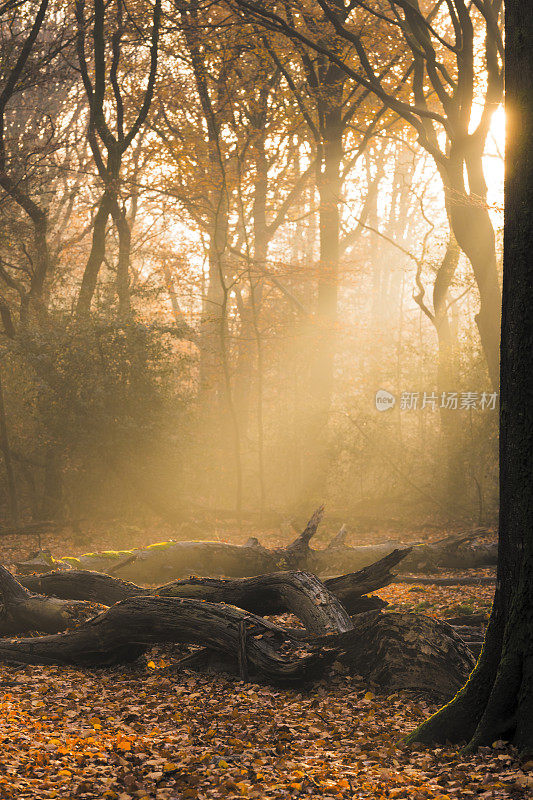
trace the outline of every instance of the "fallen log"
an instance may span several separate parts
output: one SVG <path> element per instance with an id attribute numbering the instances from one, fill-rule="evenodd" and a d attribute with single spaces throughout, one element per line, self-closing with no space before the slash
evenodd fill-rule
<path id="1" fill-rule="evenodd" d="M 107 573 L 112 572 L 127 580 L 152 584 L 197 573 L 216 576 L 240 577 L 264 574 L 284 569 L 298 569 L 306 559 L 309 540 L 315 533 L 323 513 L 322 506 L 313 515 L 303 533 L 287 547 L 269 550 L 261 546 L 255 537 L 242 546 L 221 542 L 164 542 L 129 551 L 105 551 L 101 553 L 89 553 L 76 557 L 52 558 L 49 553 L 38 553 L 34 558 L 16 564 L 17 571 L 22 574 L 47 571 L 51 568 L 72 568 Z"/>
<path id="2" fill-rule="evenodd" d="M 369 612 L 355 616 L 353 629 L 339 638 L 340 653 L 339 658 L 352 672 L 356 672 L 367 680 L 389 691 L 410 690 L 423 693 L 441 701 L 449 699 L 461 688 L 475 664 L 475 659 L 469 647 L 452 627 L 446 623 L 423 615 L 403 612 Z"/>
<path id="3" fill-rule="evenodd" d="M 394 550 L 374 563 L 364 567 L 356 572 L 325 579 L 324 582 L 330 591 L 344 603 L 351 613 L 357 613 L 355 604 L 358 596 L 362 596 L 393 583 L 397 580 L 397 575 L 390 571 L 408 558 L 412 550 L 411 546 Z"/>
<path id="4" fill-rule="evenodd" d="M 251 678 L 282 684 L 297 684 L 320 677 L 333 660 L 341 661 L 347 668 L 389 691 L 408 688 L 443 698 L 451 696 L 472 668 L 473 660 L 467 647 L 451 627 L 421 615 L 373 612 L 363 613 L 351 618 L 339 600 L 311 573 L 289 571 L 259 578 L 223 582 L 195 579 L 187 590 L 216 591 L 226 590 L 228 599 L 236 599 L 236 591 L 252 606 L 252 600 L 259 606 L 263 594 L 269 611 L 282 605 L 298 616 L 304 627 L 299 629 L 277 625 L 250 611 L 225 603 L 213 603 L 203 599 L 166 596 L 137 596 L 122 600 L 65 632 L 52 635 L 0 641 L 0 660 L 28 664 L 55 664 L 75 666 L 109 666 L 134 660 L 156 643 L 182 643 L 205 648 L 184 663 L 201 668 L 212 662 L 212 654 L 222 654 L 225 660 L 215 668 L 228 670 L 228 661 L 243 679 Z M 13 619 L 40 628 L 42 614 L 50 625 L 50 608 L 63 625 L 72 605 L 84 614 L 95 606 L 87 601 L 73 601 L 34 595 L 5 570 L 1 570 L 0 581 L 6 613 Z M 182 591 L 186 582 L 174 582 L 163 588 L 171 592 L 180 583 Z"/>
<path id="5" fill-rule="evenodd" d="M 32 593 L 18 582 L 10 572 L 0 565 L 0 592 L 3 602 L 3 612 L 0 618 L 0 635 L 9 635 L 37 630 L 43 632 L 54 633 L 76 625 L 92 617 L 106 606 L 99 603 L 78 601 L 70 599 L 66 600 Z"/>
<path id="6" fill-rule="evenodd" d="M 299 619 L 310 634 L 319 635 L 349 630 L 352 625 L 349 614 L 341 603 L 315 575 L 302 571 L 287 571 L 238 581 L 214 581 L 210 579 L 191 579 L 168 584 L 157 590 L 160 596 L 195 599 L 202 602 L 218 602 L 241 606 L 245 611 L 271 614 L 289 611 Z M 94 603 L 96 591 L 77 591 L 78 600 L 66 599 L 34 593 L 22 585 L 4 568 L 0 566 L 0 585 L 5 611 L 4 620 L 0 620 L 0 633 L 7 634 L 36 630 L 55 633 L 77 625 L 105 607 Z M 106 576 L 81 572 L 79 584 L 92 589 L 103 586 L 108 592 L 107 601 L 114 593 L 113 603 L 138 596 L 153 596 L 153 591 Z M 66 576 L 71 577 L 70 573 L 50 573 L 51 577 L 57 581 Z M 45 575 L 37 579 L 39 583 L 48 583 Z M 90 600 L 82 597 L 90 594 L 94 595 Z"/>
<path id="7" fill-rule="evenodd" d="M 163 596 L 188 597 L 215 602 L 229 603 L 262 615 L 277 614 L 292 610 L 290 599 L 285 594 L 290 579 L 296 580 L 294 571 L 247 578 L 226 579 L 199 578 L 192 576 L 187 579 L 173 581 L 156 588 L 148 588 L 104 574 L 89 571 L 71 570 L 54 572 L 20 578 L 20 583 L 30 591 L 59 598 L 96 601 L 108 605 L 132 597 L 151 594 Z M 355 573 L 324 580 L 324 586 L 343 604 L 349 615 L 383 607 L 387 604 L 379 598 L 371 598 L 364 596 L 393 582 L 397 577 L 391 571 L 411 550 L 407 549 L 395 551 L 379 561 Z M 273 580 L 277 582 L 274 590 Z"/>
<path id="8" fill-rule="evenodd" d="M 154 644 L 171 642 L 203 645 L 234 658 L 238 653 L 243 622 L 246 632 L 246 652 L 247 668 L 275 683 L 298 683 L 318 677 L 335 656 L 335 648 L 314 648 L 291 635 L 290 631 L 235 607 L 189 599 L 162 597 L 137 597 L 117 603 L 109 609 L 71 631 L 54 635 L 13 640 L 0 640 L 0 660 L 28 664 L 54 664 L 85 667 L 90 666 L 107 666 L 134 661 Z"/>
<path id="9" fill-rule="evenodd" d="M 0 537 L 15 536 L 25 535 L 38 537 L 40 547 L 41 544 L 41 535 L 45 532 L 56 529 L 58 527 L 58 523 L 51 521 L 39 521 L 7 528 L 0 528 Z"/>
<path id="10" fill-rule="evenodd" d="M 80 667 L 107 666 L 134 661 L 154 644 L 171 642 L 202 645 L 210 651 L 224 654 L 223 670 L 232 662 L 236 673 L 248 675 L 278 684 L 297 684 L 322 677 L 326 668 L 336 659 L 371 683 L 389 691 L 414 690 L 439 699 L 451 698 L 475 665 L 469 649 L 451 627 L 421 615 L 371 612 L 357 616 L 355 627 L 343 636 L 336 634 L 308 640 L 292 631 L 232 606 L 182 598 L 158 597 L 138 597 L 123 601 L 73 630 L 56 635 L 13 640 L 0 640 L 0 661 L 30 664 L 54 664 Z M 186 666 L 202 667 L 196 653 Z M 204 667 L 207 659 L 201 654 Z"/>
<path id="11" fill-rule="evenodd" d="M 353 623 L 343 606 L 313 574 L 289 571 L 259 578 L 260 586 L 246 587 L 245 593 L 258 604 L 261 592 L 272 605 L 286 607 L 302 621 L 304 628 L 292 630 L 272 623 L 250 612 L 225 603 L 212 603 L 204 600 L 169 596 L 140 596 L 121 601 L 95 615 L 95 605 L 87 601 L 74 601 L 34 594 L 20 584 L 8 571 L 0 567 L 0 590 L 3 596 L 5 629 L 63 630 L 76 625 L 66 633 L 0 642 L 0 659 L 30 664 L 56 664 L 86 666 L 109 665 L 134 660 L 153 644 L 164 642 L 199 644 L 237 659 L 241 675 L 248 675 L 249 668 L 276 683 L 298 683 L 318 675 L 335 656 L 335 650 L 328 646 L 317 648 L 309 641 L 310 637 L 333 635 L 350 630 Z"/>
<path id="12" fill-rule="evenodd" d="M 60 568 L 111 573 L 126 580 L 149 584 L 156 584 L 194 574 L 209 576 L 246 577 L 286 570 L 303 569 L 318 575 L 340 575 L 355 572 L 406 546 L 394 540 L 374 545 L 351 547 L 345 544 L 346 531 L 343 527 L 326 548 L 321 550 L 310 548 L 310 541 L 315 534 L 323 514 L 322 506 L 312 516 L 304 531 L 289 546 L 267 550 L 255 537 L 242 546 L 219 542 L 193 541 L 159 543 L 128 551 L 106 551 L 56 559 L 45 551 L 26 561 L 16 564 L 19 574 L 41 573 Z M 423 569 L 484 566 L 496 563 L 496 545 L 472 545 L 479 532 L 475 532 L 448 537 L 433 543 L 411 545 L 412 550 L 402 567 L 407 571 Z"/>
<path id="13" fill-rule="evenodd" d="M 439 568 L 458 569 L 466 569 L 480 567 L 493 566 L 497 565 L 497 556 L 498 546 L 496 538 L 491 542 L 475 542 L 479 538 L 485 536 L 487 532 L 483 528 L 461 534 L 453 534 L 431 543 L 414 547 L 411 555 L 404 565 L 406 571 L 413 572 L 417 570 L 428 572 L 434 571 Z"/>
<path id="14" fill-rule="evenodd" d="M 107 574 L 94 571 L 72 569 L 64 571 L 59 570 L 26 576 L 16 576 L 20 584 L 31 592 L 67 600 L 82 600 L 98 602 L 108 606 L 125 599 L 138 596 L 157 594 L 157 588 L 151 589 Z"/>
<path id="15" fill-rule="evenodd" d="M 496 576 L 469 576 L 449 578 L 448 577 L 432 576 L 408 575 L 410 576 L 397 576 L 394 582 L 411 585 L 425 585 L 448 586 L 461 586 L 494 585 L 496 582 Z"/>

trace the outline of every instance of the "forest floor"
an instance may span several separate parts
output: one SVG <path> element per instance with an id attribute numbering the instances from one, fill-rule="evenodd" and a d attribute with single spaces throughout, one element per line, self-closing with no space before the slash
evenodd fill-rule
<path id="1" fill-rule="evenodd" d="M 533 797 L 533 753 L 525 762 L 500 741 L 467 757 L 456 747 L 406 749 L 401 738 L 436 708 L 425 698 L 404 692 L 386 696 L 357 676 L 335 672 L 306 691 L 275 688 L 241 681 L 229 675 L 199 673 L 176 667 L 181 654 L 175 647 L 158 647 L 130 667 L 85 670 L 54 667 L 0 666 L 0 800 L 20 798 L 70 798 L 78 800 L 161 800 L 231 798 L 412 798 L 416 800 L 451 800 L 455 798 L 520 798 Z M 377 592 L 394 607 L 443 618 L 463 614 L 488 614 L 493 587 L 445 587 L 393 584 Z M 27 557 L 32 542 L 21 538 L 1 542 L 3 564 Z M 56 555 L 82 553 L 83 547 L 63 534 L 60 540 L 48 535 L 43 543 Z M 91 543 L 91 549 L 122 545 L 105 532 Z M 130 533 L 128 545 L 142 544 Z M 262 540 L 271 547 L 275 542 L 267 536 Z"/>

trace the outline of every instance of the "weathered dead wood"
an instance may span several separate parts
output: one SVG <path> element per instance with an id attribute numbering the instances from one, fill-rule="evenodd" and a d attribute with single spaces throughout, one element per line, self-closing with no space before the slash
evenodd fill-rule
<path id="1" fill-rule="evenodd" d="M 437 568 L 462 569 L 496 565 L 497 561 L 497 541 L 486 543 L 475 541 L 481 536 L 487 535 L 483 528 L 461 534 L 452 534 L 437 541 L 413 547 L 413 551 L 404 564 L 404 569 L 411 572 L 417 570 L 428 572 Z"/>
<path id="2" fill-rule="evenodd" d="M 227 661 L 215 667 L 226 669 L 228 658 L 243 679 L 254 674 L 276 683 L 297 683 L 317 677 L 334 658 L 341 660 L 354 671 L 388 690 L 411 688 L 441 697 L 450 696 L 471 668 L 473 661 L 467 647 L 451 627 L 420 615 L 367 613 L 351 618 L 341 603 L 314 575 L 304 572 L 287 571 L 272 575 L 235 581 L 191 579 L 168 584 L 159 591 L 200 593 L 203 599 L 168 596 L 137 596 L 121 601 L 65 633 L 48 636 L 0 641 L 0 660 L 31 664 L 110 665 L 135 659 L 154 643 L 171 642 L 201 645 L 207 649 L 195 655 L 193 661 L 197 667 L 206 666 L 213 652 L 225 655 Z M 6 611 L 15 620 L 43 630 L 43 614 L 48 628 L 74 622 L 73 614 L 87 613 L 92 604 L 33 595 L 3 569 L 0 576 Z M 273 609 L 283 605 L 299 617 L 305 627 L 297 629 L 276 625 L 247 610 L 228 603 L 213 603 L 204 599 L 207 591 L 219 595 L 226 591 L 226 599 L 234 601 L 240 591 L 240 601 Z M 135 592 L 140 589 L 105 575 L 108 585 Z M 370 585 L 367 571 L 364 586 Z"/>
<path id="3" fill-rule="evenodd" d="M 397 577 L 391 570 L 399 565 L 412 551 L 411 547 L 394 550 L 374 563 L 364 567 L 356 572 L 328 579 L 324 581 L 330 591 L 343 602 L 350 612 L 355 613 L 350 610 L 355 594 L 365 595 L 396 581 Z"/>
<path id="4" fill-rule="evenodd" d="M 31 592 L 64 599 L 83 600 L 98 602 L 108 606 L 125 599 L 132 597 L 153 594 L 157 594 L 157 589 L 149 589 L 107 574 L 88 570 L 74 570 L 59 570 L 27 576 L 18 576 L 18 582 Z"/>
<path id="5" fill-rule="evenodd" d="M 154 644 L 171 642 L 199 644 L 237 659 L 242 638 L 242 623 L 246 626 L 246 660 L 248 668 L 275 683 L 297 683 L 317 677 L 335 656 L 335 648 L 327 646 L 319 649 L 292 636 L 290 631 L 233 606 L 188 599 L 150 596 L 133 598 L 120 602 L 71 631 L 54 635 L 13 640 L 0 640 L 0 660 L 28 664 L 53 664 L 77 666 L 103 666 L 133 661 Z"/>
<path id="6" fill-rule="evenodd" d="M 295 609 L 291 599 L 286 593 L 291 590 L 291 581 L 297 580 L 295 572 L 289 572 L 248 578 L 226 579 L 201 578 L 193 577 L 168 583 L 156 588 L 146 588 L 100 573 L 72 570 L 54 572 L 20 578 L 21 585 L 34 592 L 69 599 L 97 601 L 107 605 L 130 597 L 150 594 L 203 599 L 212 602 L 227 602 L 261 615 L 276 614 Z M 364 597 L 367 593 L 387 585 L 396 579 L 391 571 L 410 552 L 409 548 L 395 551 L 379 561 L 358 572 L 322 581 L 326 587 L 343 605 L 349 615 L 382 607 L 386 604 L 378 598 Z"/>
<path id="7" fill-rule="evenodd" d="M 339 637 L 342 648 L 339 660 L 356 673 L 375 684 L 390 691 L 411 689 L 434 697 L 439 700 L 449 700 L 462 686 L 475 664 L 475 659 L 467 645 L 449 624 L 419 614 L 396 612 L 370 612 L 353 617 L 354 629 Z"/>
<path id="8" fill-rule="evenodd" d="M 389 541 L 374 545 L 350 547 L 345 544 L 345 530 L 341 530 L 326 549 L 311 549 L 310 542 L 315 534 L 323 514 L 322 506 L 313 515 L 302 534 L 286 547 L 273 549 L 263 548 L 255 537 L 242 546 L 220 542 L 192 541 L 161 543 L 130 551 L 113 551 L 98 553 L 88 553 L 76 558 L 66 557 L 54 561 L 47 552 L 17 565 L 19 573 L 25 574 L 69 567 L 106 573 L 112 573 L 124 579 L 140 583 L 155 584 L 193 574 L 210 576 L 245 577 L 270 573 L 285 569 L 303 569 L 318 575 L 340 575 L 355 572 L 404 547 L 399 541 Z M 480 534 L 476 531 L 446 538 L 434 543 L 415 545 L 403 565 L 404 570 L 428 569 L 436 566 L 453 568 L 489 565 L 496 562 L 496 549 L 491 545 L 473 545 L 471 540 Z"/>
<path id="9" fill-rule="evenodd" d="M 3 602 L 3 612 L 0 616 L 0 635 L 9 635 L 37 630 L 43 632 L 54 633 L 76 625 L 95 615 L 103 607 L 100 603 L 66 600 L 32 593 L 20 584 L 4 567 L 0 565 L 0 592 Z"/>
<path id="10" fill-rule="evenodd" d="M 475 539 L 482 535 L 477 530 L 468 533 L 451 535 L 430 543 L 414 543 L 410 545 L 411 551 L 402 564 L 402 571 L 430 571 L 437 568 L 462 569 L 495 565 L 497 557 L 497 543 L 476 543 Z M 343 573 L 361 568 L 399 548 L 406 547 L 399 542 L 392 540 L 373 545 L 354 547 L 347 546 L 344 541 L 346 533 L 342 528 L 335 538 L 325 550 L 312 552 L 306 568 L 310 569 L 309 563 L 314 563 L 316 574 L 323 574 L 329 566 L 330 573 Z"/>
<path id="11" fill-rule="evenodd" d="M 50 573 L 52 580 L 60 583 L 66 578 L 70 586 L 79 598 L 94 600 L 96 586 L 107 592 L 106 600 L 113 603 L 128 597 L 154 595 L 181 598 L 191 598 L 204 601 L 231 604 L 253 613 L 272 614 L 289 611 L 299 618 L 308 632 L 314 635 L 343 632 L 350 629 L 352 625 L 350 617 L 343 605 L 315 575 L 302 571 L 286 571 L 248 579 L 226 580 L 191 578 L 187 581 L 177 581 L 153 590 L 140 587 L 106 576 L 82 572 L 78 574 L 78 584 L 72 585 L 70 573 Z M 4 594 L 4 604 L 9 616 L 9 625 L 4 633 L 34 630 L 57 632 L 73 626 L 87 608 L 86 619 L 95 603 L 62 599 L 33 594 L 2 567 L 0 587 Z M 41 590 L 47 575 L 33 580 Z M 86 591 L 79 591 L 83 583 Z"/>
<path id="12" fill-rule="evenodd" d="M 38 537 L 40 543 L 41 534 L 47 531 L 53 530 L 57 528 L 58 524 L 52 521 L 39 521 L 18 526 L 6 528 L 0 528 L 0 537 L 25 535 Z"/>
<path id="13" fill-rule="evenodd" d="M 223 602 L 238 606 L 253 613 L 264 615 L 272 615 L 290 611 L 300 619 L 309 633 L 319 635 L 323 632 L 336 633 L 351 629 L 352 623 L 346 608 L 328 588 L 312 574 L 304 571 L 288 571 L 243 579 L 226 580 L 192 577 L 186 581 L 176 581 L 158 588 L 158 595 L 180 597 L 192 597 L 212 602 Z"/>
<path id="14" fill-rule="evenodd" d="M 52 569 L 67 569 L 71 567 L 77 569 L 116 574 L 123 578 L 141 583 L 156 583 L 198 572 L 203 574 L 236 576 L 261 574 L 277 570 L 276 556 L 273 551 L 268 551 L 258 545 L 246 546 L 233 545 L 221 542 L 167 542 L 132 551 L 117 551 L 85 554 L 78 557 L 67 557 L 51 560 L 45 555 L 38 554 L 25 562 L 17 562 L 16 566 L 18 574 L 28 574 L 48 571 Z"/>
<path id="15" fill-rule="evenodd" d="M 44 548 L 30 555 L 26 561 L 15 563 L 18 575 L 25 574 L 43 573 L 52 570 L 66 570 L 71 567 L 67 562 L 60 559 L 55 559 L 48 548 Z"/>
<path id="16" fill-rule="evenodd" d="M 284 628 L 233 606 L 182 598 L 158 597 L 138 597 L 123 601 L 72 630 L 56 635 L 13 640 L 0 640 L 0 660 L 28 664 L 55 664 L 86 667 L 110 665 L 133 661 L 155 643 L 171 642 L 203 645 L 210 652 L 222 653 L 232 662 L 235 671 L 261 677 L 275 683 L 298 683 L 320 677 L 328 664 L 335 659 L 370 682 L 389 691 L 409 689 L 440 699 L 449 699 L 457 690 L 473 667 L 474 659 L 467 646 L 450 626 L 436 620 L 416 614 L 370 612 L 356 616 L 352 631 L 318 638 Z M 189 666 L 204 667 L 208 655 L 195 654 Z"/>

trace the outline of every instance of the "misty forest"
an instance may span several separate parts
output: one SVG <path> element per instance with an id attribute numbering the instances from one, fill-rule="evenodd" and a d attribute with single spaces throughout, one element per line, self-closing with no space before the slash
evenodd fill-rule
<path id="1" fill-rule="evenodd" d="M 533 15 L 522 0 L 396 0 L 2 0 L 0 12 L 0 798 L 64 798 L 86 800 L 207 800 L 211 798 L 410 798 L 428 800 L 527 798 L 533 796 L 533 159 Z"/>

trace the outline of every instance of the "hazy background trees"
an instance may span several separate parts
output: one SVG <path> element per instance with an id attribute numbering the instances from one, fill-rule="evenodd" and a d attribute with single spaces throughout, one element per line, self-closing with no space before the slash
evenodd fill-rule
<path id="1" fill-rule="evenodd" d="M 284 2 L 278 4 L 140 0 L 135 3 L 12 1 L 1 7 L 0 40 L 3 67 L 0 88 L 0 359 L 0 438 L 5 520 L 161 517 L 176 523 L 201 509 L 295 513 L 319 501 L 358 524 L 483 524 L 493 520 L 497 504 L 497 335 L 499 320 L 503 132 L 500 3 L 451 0 L 445 4 Z M 397 398 L 392 410 L 376 410 L 376 391 L 389 391 Z"/>

